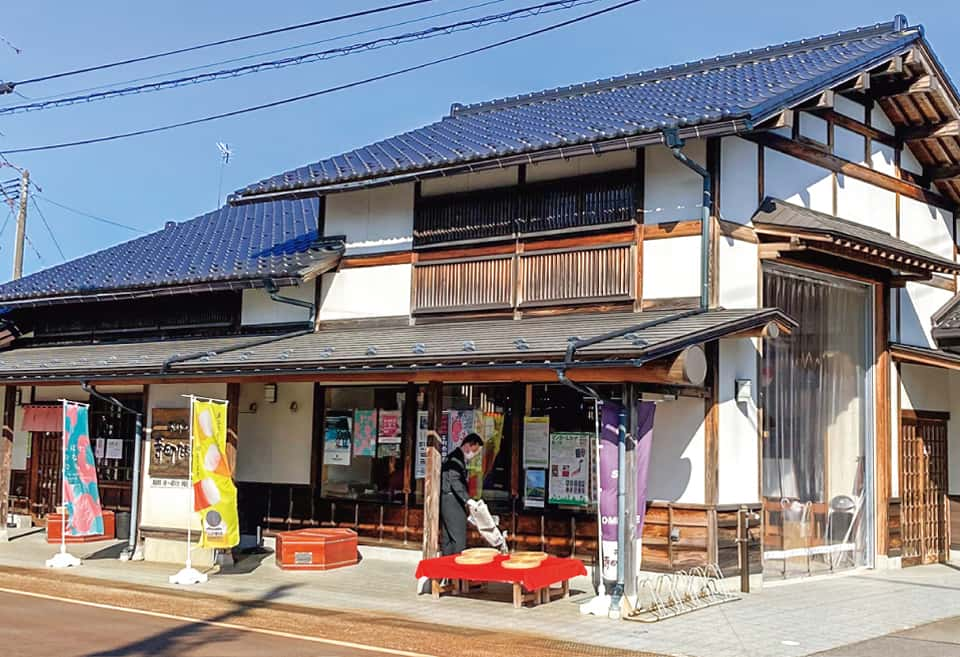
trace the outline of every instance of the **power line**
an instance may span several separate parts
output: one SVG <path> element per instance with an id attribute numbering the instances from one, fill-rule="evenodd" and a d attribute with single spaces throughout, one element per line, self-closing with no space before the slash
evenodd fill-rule
<path id="1" fill-rule="evenodd" d="M 80 210 L 66 205 L 39 194 L 34 194 L 34 197 L 39 198 L 55 206 L 81 216 L 106 224 L 122 228 L 143 234 L 148 233 L 145 230 L 109 219 Z"/>
<path id="2" fill-rule="evenodd" d="M 1 238 L 6 229 L 8 225 L 10 220 L 13 216 L 14 212 L 13 211 L 13 207 L 10 207 L 9 211 L 3 223 L 0 227 L 0 236 Z"/>
<path id="3" fill-rule="evenodd" d="M 347 83 L 296 96 L 231 111 L 166 125 L 100 137 L 38 146 L 4 150 L 8 154 L 46 151 L 105 142 L 156 133 L 213 121 L 289 104 L 392 78 L 487 51 L 565 27 L 645 1 L 643 0 L 626 0 L 618 4 L 519 35 L 436 59 Z"/>
<path id="4" fill-rule="evenodd" d="M 259 52 L 200 65 L 182 68 L 157 74 L 129 79 L 122 81 L 81 88 L 66 92 L 31 98 L 18 92 L 14 94 L 35 102 L 61 97 L 67 94 L 76 95 L 163 78 L 235 63 L 296 50 L 400 27 L 471 10 L 505 2 L 507 0 L 486 0 L 474 4 L 375 27 L 356 31 L 296 45 Z"/>
<path id="5" fill-rule="evenodd" d="M 34 197 L 32 195 L 30 199 L 52 241 L 57 249 L 63 261 L 68 260 L 56 236 L 50 225 L 42 212 Z"/>
<path id="6" fill-rule="evenodd" d="M 196 45 L 94 66 L 86 67 L 9 83 L 11 91 L 13 87 L 72 76 L 165 57 L 261 37 L 322 25 L 428 3 L 436 0 L 410 0 L 393 4 L 288 26 Z"/>
<path id="7" fill-rule="evenodd" d="M 32 249 L 41 265 L 46 265 L 46 261 L 42 256 L 37 248 L 30 239 L 28 235 L 24 232 L 24 237 L 26 242 Z"/>
<path id="8" fill-rule="evenodd" d="M 262 62 L 190 76 L 71 97 L 64 97 L 9 106 L 0 108 L 0 115 L 29 112 L 150 92 L 180 87 L 190 84 L 198 84 L 292 66 L 321 61 L 437 37 L 509 22 L 513 20 L 566 10 L 583 5 L 594 4 L 601 0 L 550 0 L 545 2 L 508 11 L 398 35 L 377 38 L 373 40 L 325 50 L 303 54 L 276 60 Z"/>

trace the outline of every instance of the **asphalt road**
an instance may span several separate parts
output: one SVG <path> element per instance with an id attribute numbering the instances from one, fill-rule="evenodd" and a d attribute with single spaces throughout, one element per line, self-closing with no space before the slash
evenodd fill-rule
<path id="1" fill-rule="evenodd" d="M 83 605 L 74 603 L 4 593 L 0 593 L 0 622 L 4 657 L 147 657 L 265 657 L 269 656 L 300 657 L 394 657 L 396 653 L 334 645 L 298 638 L 273 636 L 247 631 Z"/>
<path id="2" fill-rule="evenodd" d="M 960 657 L 960 616 L 952 618 L 850 645 L 819 653 L 817 657 Z"/>

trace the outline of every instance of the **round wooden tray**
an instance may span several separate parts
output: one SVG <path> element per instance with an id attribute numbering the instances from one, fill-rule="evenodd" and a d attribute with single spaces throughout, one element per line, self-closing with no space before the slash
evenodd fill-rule
<path id="1" fill-rule="evenodd" d="M 482 547 L 478 548 L 469 548 L 464 550 L 461 555 L 466 557 L 495 556 L 499 554 L 498 550 L 494 548 L 485 548 Z"/>
<path id="2" fill-rule="evenodd" d="M 473 555 L 461 554 L 455 557 L 455 563 L 459 565 L 482 565 L 492 563 L 495 555 Z"/>
<path id="3" fill-rule="evenodd" d="M 540 551 L 518 551 L 510 554 L 510 559 L 515 560 L 543 560 L 547 558 L 547 553 Z"/>
<path id="4" fill-rule="evenodd" d="M 509 569 L 530 569 L 537 568 L 542 562 L 542 560 L 536 559 L 525 559 L 517 560 L 509 559 L 501 562 L 502 567 Z"/>

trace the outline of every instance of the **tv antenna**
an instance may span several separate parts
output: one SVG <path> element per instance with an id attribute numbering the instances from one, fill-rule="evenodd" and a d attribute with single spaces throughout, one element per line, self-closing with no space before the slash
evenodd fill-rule
<path id="1" fill-rule="evenodd" d="M 232 150 L 229 144 L 221 141 L 216 143 L 217 148 L 220 154 L 221 163 L 219 173 L 217 209 L 221 206 L 223 175 L 225 166 L 229 164 L 230 158 L 232 154 Z"/>

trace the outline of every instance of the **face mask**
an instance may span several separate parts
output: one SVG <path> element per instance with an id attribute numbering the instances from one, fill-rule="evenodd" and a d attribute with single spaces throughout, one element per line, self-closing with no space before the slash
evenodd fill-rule
<path id="1" fill-rule="evenodd" d="M 477 451 L 468 452 L 464 452 L 464 457 L 466 462 L 470 462 L 479 452 L 479 450 L 475 450 Z"/>

